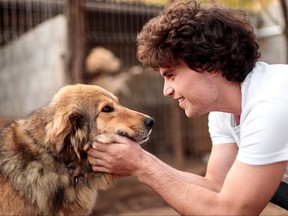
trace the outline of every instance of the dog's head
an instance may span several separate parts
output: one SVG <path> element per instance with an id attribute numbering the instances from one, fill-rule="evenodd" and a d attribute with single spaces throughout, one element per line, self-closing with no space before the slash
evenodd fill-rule
<path id="1" fill-rule="evenodd" d="M 95 136 L 104 133 L 115 133 L 129 138 L 141 144 L 147 140 L 151 132 L 154 120 L 150 117 L 142 113 L 131 110 L 119 104 L 117 97 L 104 89 L 97 86 L 78 84 L 76 85 L 69 85 L 62 88 L 54 97 L 48 108 L 50 111 L 51 119 L 46 126 L 46 142 L 55 144 L 57 152 L 59 153 L 64 149 L 71 151 L 74 151 L 74 154 L 79 160 L 84 152 L 89 148 Z"/>

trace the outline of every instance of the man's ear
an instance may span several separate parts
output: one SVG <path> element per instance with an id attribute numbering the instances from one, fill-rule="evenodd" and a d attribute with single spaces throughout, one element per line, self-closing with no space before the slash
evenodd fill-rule
<path id="1" fill-rule="evenodd" d="M 218 70 L 214 70 L 210 72 L 209 72 L 212 77 L 218 76 L 220 73 Z"/>

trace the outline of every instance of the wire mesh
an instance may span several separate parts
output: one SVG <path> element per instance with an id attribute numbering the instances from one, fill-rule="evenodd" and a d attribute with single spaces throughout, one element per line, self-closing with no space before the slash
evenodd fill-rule
<path id="1" fill-rule="evenodd" d="M 194 120 L 188 120 L 183 113 L 171 99 L 164 98 L 162 94 L 163 81 L 159 74 L 143 69 L 145 72 L 132 76 L 126 84 L 130 90 L 130 95 L 119 94 L 120 101 L 125 105 L 129 107 L 146 113 L 154 117 L 156 121 L 154 130 L 148 143 L 143 146 L 143 147 L 164 159 L 173 161 L 181 165 L 183 158 L 190 156 L 201 156 L 210 150 L 211 146 L 207 128 L 207 116 Z M 128 71 L 136 65 L 140 65 L 136 58 L 136 38 L 137 34 L 141 29 L 145 22 L 159 13 L 164 6 L 144 4 L 139 1 L 87 0 L 82 2 L 82 6 L 84 11 L 85 31 L 85 52 L 87 56 L 92 48 L 101 46 L 113 52 L 115 56 L 121 60 L 122 65 L 120 70 L 124 71 Z M 65 14 L 66 6 L 68 0 L 9 0 L 0 0 L 0 50 L 13 41 L 17 41 L 21 36 L 45 21 L 50 19 L 60 14 Z M 11 56 L 11 64 L 13 64 L 13 56 Z M 49 33 L 54 34 L 53 29 Z M 13 106 L 22 106 L 20 105 L 14 104 Z M 47 58 L 40 61 L 47 61 Z M 32 61 L 31 64 L 36 63 Z"/>

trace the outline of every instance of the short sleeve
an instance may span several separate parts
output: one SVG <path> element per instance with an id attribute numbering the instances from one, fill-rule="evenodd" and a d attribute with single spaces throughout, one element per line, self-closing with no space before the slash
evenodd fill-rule
<path id="1" fill-rule="evenodd" d="M 213 145 L 217 144 L 236 143 L 237 141 L 233 135 L 231 128 L 229 128 L 231 118 L 231 114 L 227 113 L 219 112 L 210 112 L 209 115 L 208 122 L 209 132 L 212 142 Z"/>

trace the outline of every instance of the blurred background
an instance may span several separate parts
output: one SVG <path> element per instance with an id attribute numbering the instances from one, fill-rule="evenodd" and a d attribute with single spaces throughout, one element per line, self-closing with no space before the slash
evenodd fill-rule
<path id="1" fill-rule="evenodd" d="M 118 96 L 122 104 L 153 116 L 156 120 L 155 127 L 149 141 L 143 147 L 168 163 L 178 168 L 194 171 L 199 174 L 205 174 L 205 167 L 211 147 L 207 125 L 207 115 L 197 118 L 188 120 L 184 113 L 172 99 L 164 97 L 162 93 L 163 82 L 161 76 L 153 71 L 142 67 L 136 58 L 136 38 L 137 34 L 148 20 L 156 15 L 168 4 L 172 2 L 168 0 L 0 0 L 0 122 L 12 118 L 24 118 L 34 110 L 48 104 L 52 97 L 61 86 L 68 84 L 83 83 L 99 85 L 111 91 Z M 215 2 L 226 6 L 245 10 L 251 24 L 254 28 L 260 43 L 262 56 L 261 60 L 271 63 L 287 63 L 288 32 L 287 28 L 288 20 L 287 0 L 216 0 Z M 113 213 L 111 206 L 111 198 L 107 192 L 102 198 L 98 207 L 104 213 Z M 118 205 L 114 212 L 127 212 L 127 208 L 121 206 L 112 189 L 114 200 Z M 129 207 L 133 209 L 146 206 L 141 202 Z M 124 189 L 126 196 L 132 197 L 131 193 Z M 212 1 L 202 0 L 203 4 L 211 4 Z M 158 203 L 150 196 L 147 200 L 154 200 L 152 205 Z M 108 198 L 110 207 L 106 206 Z M 132 186 L 134 193 L 136 187 Z M 157 199 L 162 205 L 166 205 Z M 127 186 L 132 187 L 130 182 Z"/>

